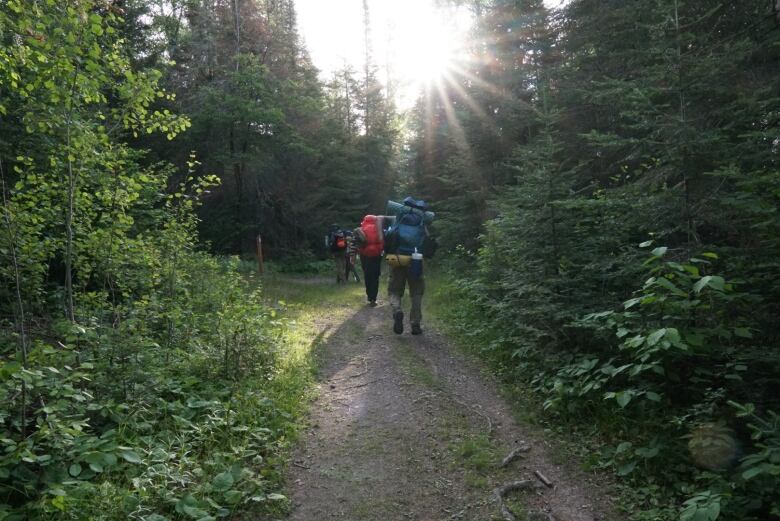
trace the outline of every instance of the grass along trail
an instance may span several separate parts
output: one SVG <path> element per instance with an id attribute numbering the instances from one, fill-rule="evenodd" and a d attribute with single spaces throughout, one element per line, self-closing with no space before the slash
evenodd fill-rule
<path id="1" fill-rule="evenodd" d="M 429 327 L 423 336 L 402 335 L 392 334 L 389 305 L 383 301 L 378 308 L 365 307 L 361 284 L 336 287 L 329 278 L 276 277 L 265 281 L 267 293 L 288 303 L 296 320 L 293 335 L 300 337 L 289 344 L 299 348 L 299 366 L 311 355 L 316 361 L 316 387 L 308 423 L 287 469 L 288 492 L 291 502 L 289 520 L 342 519 L 351 521 L 553 519 L 561 521 L 588 521 L 616 519 L 603 499 L 605 493 L 587 476 L 567 465 L 560 453 L 553 450 L 540 432 L 515 422 L 509 406 L 499 397 L 495 381 L 481 371 L 478 363 L 451 347 L 445 338 Z M 518 480 L 526 490 L 518 492 L 500 488 Z M 503 465 L 501 460 L 514 451 L 519 457 Z M 496 494 L 506 497 L 500 503 Z"/>

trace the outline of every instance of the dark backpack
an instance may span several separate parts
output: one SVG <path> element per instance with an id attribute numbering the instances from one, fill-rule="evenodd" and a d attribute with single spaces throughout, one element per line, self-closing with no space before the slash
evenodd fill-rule
<path id="1" fill-rule="evenodd" d="M 346 237 L 343 231 L 344 230 L 332 231 L 329 239 L 330 249 L 332 253 L 337 253 L 345 250 L 347 246 Z"/>
<path id="2" fill-rule="evenodd" d="M 396 218 L 396 222 L 391 226 L 385 238 L 385 251 L 389 253 L 406 255 L 410 255 L 416 251 L 424 254 L 424 246 L 428 235 L 422 216 L 415 212 L 409 212 L 400 215 Z"/>

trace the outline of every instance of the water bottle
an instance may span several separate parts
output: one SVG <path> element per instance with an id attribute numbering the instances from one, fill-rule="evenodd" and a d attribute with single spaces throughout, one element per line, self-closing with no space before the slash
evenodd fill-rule
<path id="1" fill-rule="evenodd" d="M 418 278 L 422 276 L 423 270 L 423 254 L 417 251 L 416 247 L 411 257 L 410 272 L 410 276 L 413 278 Z"/>

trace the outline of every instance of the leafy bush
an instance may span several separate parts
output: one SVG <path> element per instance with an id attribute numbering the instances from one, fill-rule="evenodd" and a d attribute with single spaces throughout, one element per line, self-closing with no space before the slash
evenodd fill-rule
<path id="1" fill-rule="evenodd" d="M 705 252 L 686 261 L 677 259 L 685 253 L 658 246 L 640 266 L 648 272 L 639 290 L 618 309 L 588 313 L 569 323 L 570 339 L 579 339 L 580 345 L 549 345 L 545 349 L 527 339 L 527 324 L 508 321 L 499 298 L 486 298 L 485 281 L 457 279 L 441 291 L 446 320 L 467 342 L 488 356 L 509 380 L 535 392 L 548 419 L 591 434 L 591 454 L 584 459 L 587 466 L 610 469 L 632 486 L 626 492 L 635 519 L 713 520 L 718 519 L 765 519 L 778 514 L 778 418 L 770 409 L 777 360 L 768 353 L 756 309 L 763 299 L 740 280 L 719 274 L 718 268 L 727 264 L 714 253 Z M 736 401 L 762 399 L 761 413 Z"/>
<path id="2" fill-rule="evenodd" d="M 262 304 L 257 292 L 233 270 L 201 254 L 191 253 L 187 262 L 200 283 L 187 285 L 187 299 L 170 308 L 141 306 L 126 310 L 126 326 L 118 330 L 93 318 L 90 326 L 62 324 L 65 334 L 56 344 L 37 339 L 29 353 L 27 369 L 12 359 L 1 366 L 0 396 L 5 404 L 0 414 L 4 450 L 0 460 L 0 480 L 3 492 L 2 519 L 46 518 L 79 519 L 92 516 L 108 519 L 144 518 L 158 519 L 175 512 L 190 518 L 225 515 L 240 507 L 278 502 L 280 497 L 274 490 L 279 478 L 274 461 L 277 441 L 289 431 L 289 414 L 278 409 L 273 398 L 262 390 L 276 371 L 276 355 L 285 325 L 273 310 Z M 163 321 L 158 329 L 141 326 L 153 323 L 160 309 L 173 318 L 171 334 Z M 14 352 L 13 338 L 5 336 L 4 353 Z"/>

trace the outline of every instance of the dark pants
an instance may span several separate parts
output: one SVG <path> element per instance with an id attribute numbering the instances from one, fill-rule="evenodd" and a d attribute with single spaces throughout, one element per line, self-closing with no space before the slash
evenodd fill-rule
<path id="1" fill-rule="evenodd" d="M 379 279 L 381 274 L 382 256 L 370 257 L 362 255 L 360 257 L 364 277 L 367 299 L 370 301 L 376 301 L 379 287 Z"/>

